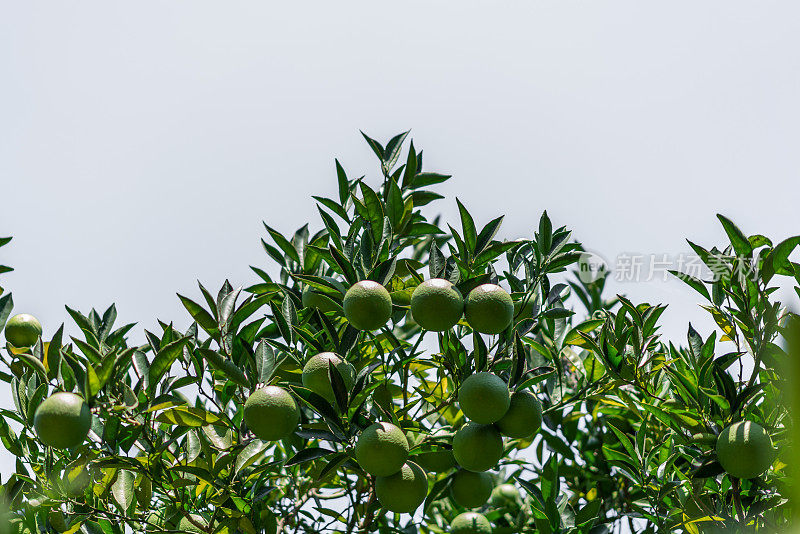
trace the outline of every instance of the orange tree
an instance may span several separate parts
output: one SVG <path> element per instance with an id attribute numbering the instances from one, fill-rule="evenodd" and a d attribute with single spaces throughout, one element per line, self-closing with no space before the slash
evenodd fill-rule
<path id="1" fill-rule="evenodd" d="M 259 281 L 239 290 L 227 282 L 213 294 L 200 284 L 198 296 L 178 296 L 193 320 L 186 331 L 160 320 L 158 332 L 144 331 L 143 345 L 130 341 L 133 324 L 116 326 L 116 307 L 85 313 L 66 307 L 75 325 L 43 341 L 32 318 L 13 316 L 11 294 L 0 296 L 0 325 L 7 323 L 3 378 L 16 408 L 0 410 L 0 439 L 17 462 L 2 484 L 2 499 L 8 511 L 0 524 L 0 532 L 182 532 L 233 533 L 390 532 L 601 533 L 625 526 L 632 532 L 695 532 L 738 528 L 770 531 L 784 527 L 790 517 L 785 446 L 791 425 L 780 395 L 786 354 L 780 336 L 789 313 L 773 298 L 776 276 L 800 283 L 800 267 L 788 258 L 800 240 L 797 236 L 775 244 L 763 235 L 746 236 L 729 219 L 719 216 L 731 243 L 719 249 L 689 244 L 713 274 L 705 280 L 674 272 L 700 295 L 719 329 L 702 335 L 690 326 L 685 344 L 666 341 L 659 335 L 659 318 L 666 307 L 604 296 L 605 277 L 574 276 L 584 250 L 565 227 L 554 227 L 545 212 L 529 239 L 497 240 L 502 216 L 479 226 L 459 200 L 459 228 L 428 217 L 429 205 L 443 197 L 430 189 L 450 176 L 423 170 L 422 155 L 400 134 L 384 145 L 364 135 L 380 164 L 380 180 L 351 179 L 337 160 L 338 195 L 317 198 L 321 226 L 305 225 L 287 237 L 267 224 L 263 247 L 275 269 L 252 268 Z"/>

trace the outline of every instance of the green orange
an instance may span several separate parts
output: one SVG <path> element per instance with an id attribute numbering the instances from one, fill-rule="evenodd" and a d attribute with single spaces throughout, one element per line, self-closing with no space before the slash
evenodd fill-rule
<path id="1" fill-rule="evenodd" d="M 402 465 L 401 469 L 392 475 L 385 477 L 377 477 L 375 481 L 375 490 L 377 498 L 384 509 L 397 513 L 413 513 L 424 502 L 428 488 L 427 477 L 425 471 L 415 463 L 409 461 Z"/>
<path id="2" fill-rule="evenodd" d="M 495 423 L 503 435 L 513 438 L 524 438 L 530 436 L 540 429 L 542 421 L 542 407 L 540 402 L 534 394 L 526 390 L 514 392 L 511 396 L 509 409 L 503 417 Z"/>
<path id="3" fill-rule="evenodd" d="M 512 323 L 514 312 L 514 304 L 509 293 L 496 284 L 484 284 L 475 288 L 468 294 L 465 304 L 465 317 L 472 328 L 479 332 L 489 334 L 497 334 L 502 332 Z"/>
<path id="4" fill-rule="evenodd" d="M 746 479 L 756 478 L 768 470 L 775 457 L 772 440 L 764 428 L 759 424 L 749 421 L 741 421 L 726 427 L 720 434 L 717 440 L 716 449 L 719 462 L 728 474 L 737 478 Z"/>
<path id="5" fill-rule="evenodd" d="M 324 398 L 335 407 L 336 401 L 328 370 L 329 366 L 334 366 L 341 376 L 345 385 L 348 390 L 352 387 L 355 380 L 355 370 L 353 366 L 336 354 L 331 352 L 325 352 L 313 356 L 305 365 L 302 371 L 302 381 L 303 385 Z"/>
<path id="6" fill-rule="evenodd" d="M 357 442 L 355 450 L 356 459 L 361 467 L 370 474 L 377 476 L 388 476 L 398 472 L 407 460 L 409 453 L 409 444 L 404 432 L 396 425 L 386 422 L 380 422 L 372 425 L 363 430 Z"/>
<path id="7" fill-rule="evenodd" d="M 451 523 L 449 532 L 452 534 L 492 534 L 492 527 L 488 520 L 481 514 L 473 512 L 465 512 L 455 517 Z"/>
<path id="8" fill-rule="evenodd" d="M 392 310 L 392 301 L 389 293 L 384 286 L 377 282 L 369 280 L 364 280 L 356 283 L 348 289 L 344 298 L 343 307 L 346 318 L 353 327 L 359 330 L 375 330 L 385 325 L 391 316 Z"/>
<path id="9" fill-rule="evenodd" d="M 490 498 L 494 484 L 490 474 L 483 472 L 474 472 L 462 469 L 455 473 L 451 482 L 451 495 L 454 501 L 461 506 L 467 508 L 477 508 L 483 506 Z"/>
<path id="10" fill-rule="evenodd" d="M 410 306 L 413 318 L 423 329 L 431 331 L 445 331 L 457 324 L 463 314 L 464 308 L 464 302 L 461 294 L 450 281 L 437 278 L 425 281 L 416 287 L 412 293 Z"/>
<path id="11" fill-rule="evenodd" d="M 491 495 L 491 501 L 492 505 L 501 508 L 516 505 L 520 498 L 519 490 L 512 484 L 505 483 L 499 485 L 492 490 Z"/>
<path id="12" fill-rule="evenodd" d="M 283 439 L 293 434 L 297 427 L 300 419 L 300 410 L 295 400 L 287 390 L 277 386 L 267 386 L 253 392 L 246 401 L 244 407 L 244 420 L 247 426 L 255 436 L 264 441 L 274 441 Z"/>
<path id="13" fill-rule="evenodd" d="M 5 334 L 6 340 L 14 346 L 19 348 L 30 347 L 35 344 L 42 334 L 42 327 L 40 323 L 34 316 L 27 314 L 19 314 L 10 318 L 6 324 L 5 329 Z"/>
<path id="14" fill-rule="evenodd" d="M 476 472 L 486 471 L 495 467 L 503 456 L 504 448 L 501 433 L 492 425 L 483 425 L 476 423 L 467 423 L 456 432 L 453 438 L 453 453 L 456 460 L 462 468 Z"/>
<path id="15" fill-rule="evenodd" d="M 34 426 L 40 440 L 45 444 L 55 448 L 62 449 L 72 448 L 79 445 L 85 440 L 91 425 L 91 412 L 88 406 L 81 397 L 73 393 L 65 392 L 57 392 L 43 401 L 36 410 L 34 418 Z"/>
<path id="16" fill-rule="evenodd" d="M 501 419 L 509 409 L 510 403 L 510 393 L 505 381 L 493 373 L 485 372 L 480 372 L 470 376 L 461 384 L 458 394 L 459 405 L 465 416 L 475 422 L 485 424 L 493 423 Z"/>

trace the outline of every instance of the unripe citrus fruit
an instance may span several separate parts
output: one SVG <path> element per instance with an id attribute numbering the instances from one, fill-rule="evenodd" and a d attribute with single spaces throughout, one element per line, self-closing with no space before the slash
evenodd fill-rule
<path id="1" fill-rule="evenodd" d="M 393 396 L 389 384 L 383 383 L 374 389 L 372 395 L 373 401 L 381 406 L 392 406 L 393 402 Z"/>
<path id="2" fill-rule="evenodd" d="M 409 444 L 404 432 L 398 427 L 388 422 L 380 422 L 367 427 L 360 435 L 355 448 L 356 458 L 360 466 L 369 473 L 376 476 L 388 476 L 398 472 L 408 458 L 409 450 Z"/>
<path id="3" fill-rule="evenodd" d="M 75 447 L 81 444 L 86 437 L 91 425 L 91 413 L 88 406 L 81 397 L 73 393 L 65 392 L 57 392 L 43 401 L 36 410 L 34 418 L 34 426 L 38 436 L 42 442 L 54 448 L 63 449 Z"/>
<path id="4" fill-rule="evenodd" d="M 453 455 L 452 450 L 447 450 L 439 449 L 441 450 L 420 453 L 414 457 L 418 464 L 428 471 L 435 473 L 442 473 L 448 471 L 454 467 L 456 463 Z"/>
<path id="5" fill-rule="evenodd" d="M 327 295 L 315 291 L 307 285 L 302 291 L 301 297 L 303 308 L 314 308 L 319 309 L 322 313 L 327 312 L 338 311 L 340 309 L 335 301 Z"/>
<path id="6" fill-rule="evenodd" d="M 354 328 L 361 330 L 375 330 L 386 324 L 391 315 L 392 309 L 391 297 L 386 288 L 377 282 L 369 280 L 364 280 L 358 282 L 349 288 L 344 297 L 343 307 L 346 318 Z"/>
<path id="7" fill-rule="evenodd" d="M 55 531 L 60 533 L 65 532 L 68 530 L 67 524 L 63 512 L 59 509 L 51 509 L 48 515 L 48 521 L 50 525 Z M 2 531 L 0 528 L 0 532 Z"/>
<path id="8" fill-rule="evenodd" d="M 456 432 L 453 439 L 453 453 L 456 460 L 462 468 L 476 472 L 486 471 L 496 466 L 503 455 L 504 450 L 502 437 L 498 430 L 492 425 L 483 425 L 475 423 L 467 423 Z"/>
<path id="9" fill-rule="evenodd" d="M 313 356 L 305 365 L 302 372 L 302 382 L 304 386 L 310 389 L 324 398 L 333 405 L 336 405 L 335 395 L 330 380 L 328 372 L 328 365 L 334 366 L 339 372 L 348 391 L 353 385 L 355 378 L 355 369 L 350 363 L 344 360 L 336 354 L 331 352 L 325 352 Z"/>
<path id="10" fill-rule="evenodd" d="M 42 333 L 42 327 L 38 320 L 33 316 L 28 314 L 19 314 L 10 318 L 6 324 L 5 329 L 5 336 L 7 341 L 16 347 L 29 347 L 35 344 Z"/>
<path id="11" fill-rule="evenodd" d="M 416 287 L 412 294 L 411 301 L 411 312 L 414 319 L 423 329 L 431 331 L 444 331 L 453 327 L 460 319 L 463 313 L 464 307 L 463 297 L 450 281 L 438 278 L 425 281 Z"/>
<path id="12" fill-rule="evenodd" d="M 290 436 L 296 429 L 300 419 L 300 410 L 292 395 L 286 390 L 277 386 L 267 386 L 253 392 L 246 401 L 244 407 L 244 420 L 247 426 L 257 438 L 267 441 L 276 441 Z"/>
<path id="13" fill-rule="evenodd" d="M 720 463 L 727 473 L 735 477 L 743 479 L 749 479 L 757 477 L 768 470 L 774 459 L 774 452 L 772 440 L 764 428 L 758 424 L 750 421 L 743 421 L 733 424 L 724 429 L 719 435 L 716 446 L 717 455 Z"/>
<path id="14" fill-rule="evenodd" d="M 182 517 L 178 524 L 177 530 L 189 533 L 204 533 L 204 530 L 194 524 L 186 517 Z M 208 523 L 206 519 L 199 515 L 190 513 L 192 520 L 207 527 Z"/>
<path id="15" fill-rule="evenodd" d="M 384 509 L 397 513 L 412 513 L 423 503 L 427 494 L 428 486 L 426 472 L 414 462 L 406 462 L 398 472 L 386 477 L 376 477 L 375 486 L 376 496 Z"/>
<path id="16" fill-rule="evenodd" d="M 506 483 L 507 484 L 501 484 L 494 488 L 491 493 L 491 504 L 497 507 L 503 507 L 515 505 L 517 504 L 520 497 L 520 494 L 518 490 L 514 485 Z"/>
<path id="17" fill-rule="evenodd" d="M 473 512 L 465 512 L 455 517 L 450 526 L 450 534 L 492 534 L 492 527 L 488 520 L 481 514 Z"/>
<path id="18" fill-rule="evenodd" d="M 490 474 L 483 472 L 474 472 L 462 469 L 453 476 L 451 483 L 451 494 L 454 501 L 461 506 L 467 508 L 477 508 L 482 506 L 489 500 L 494 484 Z"/>
<path id="19" fill-rule="evenodd" d="M 496 375 L 488 372 L 480 372 L 470 376 L 461 384 L 458 394 L 458 399 L 460 407 L 466 417 L 475 422 L 485 424 L 493 423 L 501 419 L 509 409 L 510 403 L 510 393 L 505 381 Z"/>
<path id="20" fill-rule="evenodd" d="M 484 284 L 475 288 L 468 294 L 465 305 L 465 315 L 468 322 L 475 331 L 488 334 L 497 334 L 503 332 L 511 323 L 514 313 L 514 304 L 509 294 L 500 286 L 493 284 Z"/>
<path id="21" fill-rule="evenodd" d="M 534 394 L 526 390 L 514 392 L 511 396 L 509 409 L 506 413 L 496 424 L 503 435 L 513 438 L 524 438 L 529 436 L 536 432 L 541 427 L 542 419 L 542 409 L 541 404 Z"/>

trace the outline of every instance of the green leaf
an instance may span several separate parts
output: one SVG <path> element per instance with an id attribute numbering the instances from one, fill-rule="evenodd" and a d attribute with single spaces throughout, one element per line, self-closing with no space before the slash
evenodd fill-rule
<path id="1" fill-rule="evenodd" d="M 222 372 L 224 376 L 236 384 L 247 388 L 251 385 L 241 368 L 237 366 L 231 361 L 222 356 L 218 352 L 200 347 L 199 346 L 196 350 L 212 367 Z"/>
<path id="2" fill-rule="evenodd" d="M 317 459 L 327 456 L 335 452 L 335 451 L 319 447 L 310 447 L 302 449 L 285 463 L 285 467 L 296 465 Z"/>
<path id="3" fill-rule="evenodd" d="M 564 339 L 564 345 L 574 345 L 586 348 L 590 347 L 585 342 L 583 337 L 578 333 L 580 332 L 587 334 L 593 331 L 603 325 L 605 321 L 600 319 L 594 319 L 585 321 L 574 327 L 567 333 Z"/>
<path id="4" fill-rule="evenodd" d="M 336 170 L 337 174 L 338 184 L 339 201 L 342 206 L 346 205 L 346 203 L 350 195 L 349 185 L 349 181 L 345 172 L 337 158 L 335 161 Z"/>
<path id="5" fill-rule="evenodd" d="M 384 160 L 384 155 L 385 151 L 382 145 L 375 140 L 366 135 L 362 130 L 361 133 L 362 135 L 367 142 L 370 147 L 382 163 Z"/>
<path id="6" fill-rule="evenodd" d="M 59 374 L 62 359 L 61 354 L 63 332 L 64 328 L 63 322 L 54 335 L 48 346 L 45 357 L 44 363 L 47 370 L 48 379 L 55 379 Z"/>
<path id="7" fill-rule="evenodd" d="M 692 276 L 675 270 L 668 270 L 669 273 L 683 281 L 692 288 L 699 293 L 709 301 L 711 301 L 711 298 L 707 288 L 703 283 L 703 282 Z"/>
<path id="8" fill-rule="evenodd" d="M 428 191 L 414 191 L 411 197 L 413 201 L 413 205 L 416 207 L 421 207 L 426 205 L 436 200 L 445 198 L 442 195 Z"/>
<path id="9" fill-rule="evenodd" d="M 311 196 L 321 204 L 336 214 L 344 220 L 350 223 L 350 220 L 344 208 L 334 201 L 330 199 L 324 197 L 316 196 Z"/>
<path id="10" fill-rule="evenodd" d="M 538 249 L 542 256 L 546 256 L 550 253 L 552 245 L 552 224 L 546 211 L 544 211 L 540 219 L 539 225 L 538 242 Z"/>
<path id="11" fill-rule="evenodd" d="M 411 184 L 411 189 L 418 189 L 424 187 L 441 183 L 451 178 L 451 175 L 440 174 L 440 173 L 425 172 L 423 173 L 418 173 Z"/>
<path id="12" fill-rule="evenodd" d="M 336 265 L 340 270 L 349 284 L 354 284 L 359 281 L 358 277 L 354 268 L 351 263 L 341 251 L 334 246 L 329 247 L 330 254 Z"/>
<path id="13" fill-rule="evenodd" d="M 128 511 L 132 504 L 135 498 L 134 489 L 135 474 L 130 471 L 122 469 L 122 470 L 117 471 L 116 479 L 111 488 L 112 495 L 122 511 Z"/>
<path id="14" fill-rule="evenodd" d="M 446 264 L 446 259 L 437 245 L 435 240 L 431 238 L 431 244 L 429 254 L 429 274 L 430 278 L 440 278 L 444 276 Z"/>
<path id="15" fill-rule="evenodd" d="M 383 205 L 375 191 L 363 182 L 359 183 L 367 212 L 367 220 L 370 224 L 373 237 L 376 243 L 380 241 L 383 229 L 384 210 Z"/>
<path id="16" fill-rule="evenodd" d="M 0 328 L 4 327 L 11 312 L 13 308 L 13 303 L 12 294 L 10 293 L 0 298 Z"/>
<path id="17" fill-rule="evenodd" d="M 298 253 L 294 246 L 282 235 L 264 222 L 264 226 L 280 249 L 290 258 L 294 261 L 299 264 L 301 263 Z"/>
<path id="18" fill-rule="evenodd" d="M 413 186 L 413 181 L 417 174 L 417 156 L 412 139 L 408 153 L 402 183 L 402 188 L 405 189 Z"/>
<path id="19" fill-rule="evenodd" d="M 387 187 L 387 214 L 393 228 L 399 228 L 401 222 L 403 218 L 405 208 L 402 193 L 395 180 L 389 179 Z"/>
<path id="20" fill-rule="evenodd" d="M 201 427 L 207 425 L 215 425 L 221 422 L 220 417 L 201 408 L 190 407 L 186 406 L 177 406 L 163 412 L 156 417 L 156 421 L 180 426 L 191 427 Z"/>
<path id="21" fill-rule="evenodd" d="M 501 216 L 491 221 L 482 229 L 477 237 L 475 249 L 475 254 L 480 254 L 492 241 L 497 233 L 505 216 Z"/>
<path id="22" fill-rule="evenodd" d="M 399 157 L 403 143 L 410 131 L 406 131 L 393 137 L 386 145 L 382 159 L 384 169 L 387 174 L 394 165 Z"/>
<path id="23" fill-rule="evenodd" d="M 464 238 L 464 240 L 469 257 L 472 257 L 476 252 L 477 234 L 473 218 L 457 197 L 456 200 L 459 210 Z"/>
<path id="24" fill-rule="evenodd" d="M 215 338 L 219 335 L 217 327 L 217 323 L 210 313 L 201 306 L 190 299 L 179 294 L 177 294 L 182 303 L 197 324 L 201 327 L 211 336 Z"/>
<path id="25" fill-rule="evenodd" d="M 268 384 L 278 367 L 279 363 L 276 358 L 272 347 L 263 339 L 258 342 L 255 352 L 255 358 L 258 384 Z"/>
<path id="26" fill-rule="evenodd" d="M 748 258 L 752 255 L 753 249 L 748 239 L 744 234 L 732 221 L 720 214 L 717 214 L 717 217 L 721 222 L 734 250 L 738 256 Z"/>
<path id="27" fill-rule="evenodd" d="M 190 340 L 187 336 L 168 344 L 159 351 L 149 367 L 149 378 L 151 391 L 155 387 L 169 370 L 178 357 L 182 354 L 183 349 Z"/>
<path id="28" fill-rule="evenodd" d="M 794 236 L 781 242 L 772 250 L 767 255 L 765 259 L 762 271 L 762 279 L 767 283 L 775 273 L 786 276 L 793 276 L 794 272 L 792 264 L 789 260 L 789 256 L 800 243 L 800 236 Z"/>

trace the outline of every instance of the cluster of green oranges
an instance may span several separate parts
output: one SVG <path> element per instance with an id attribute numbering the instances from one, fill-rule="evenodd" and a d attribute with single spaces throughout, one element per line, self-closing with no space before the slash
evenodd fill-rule
<path id="1" fill-rule="evenodd" d="M 408 439 L 402 429 L 390 422 L 376 422 L 362 431 L 355 444 L 355 459 L 364 471 L 375 477 L 375 495 L 385 509 L 398 513 L 413 513 L 426 499 L 428 487 L 426 470 L 440 474 L 455 469 L 451 479 L 450 495 L 457 504 L 468 509 L 480 508 L 488 502 L 499 505 L 518 501 L 519 494 L 513 485 L 505 484 L 495 487 L 493 477 L 487 472 L 497 467 L 505 452 L 503 437 L 518 439 L 530 437 L 541 427 L 542 407 L 536 396 L 527 390 L 510 391 L 505 381 L 491 372 L 478 372 L 464 380 L 458 389 L 458 404 L 467 421 L 452 435 L 451 448 L 417 454 L 412 462 Z M 417 286 L 411 296 L 411 316 L 423 330 L 441 332 L 453 327 L 464 317 L 473 330 L 487 334 L 500 334 L 512 323 L 515 305 L 507 291 L 494 284 L 483 284 L 471 290 L 465 299 L 452 282 L 442 279 L 430 279 Z M 56 392 L 43 401 L 35 411 L 34 428 L 44 444 L 61 449 L 73 448 L 85 440 L 91 424 L 91 410 L 80 396 L 69 392 Z M 728 473 L 738 478 L 755 478 L 768 469 L 773 457 L 772 441 L 764 428 L 749 420 L 727 426 L 717 439 L 716 448 L 719 461 Z M 270 385 L 254 390 L 244 404 L 244 421 L 255 436 L 266 441 L 282 440 L 293 434 L 299 425 L 300 409 L 292 393 L 280 386 Z M 345 319 L 358 330 L 375 330 L 385 326 L 392 314 L 392 298 L 384 286 L 375 281 L 365 280 L 355 283 L 345 294 L 343 304 Z M 356 374 L 354 366 L 335 353 L 325 352 L 312 356 L 302 369 L 302 385 L 334 405 L 336 400 L 328 369 L 336 368 L 347 390 L 353 387 Z M 33 316 L 22 314 L 11 318 L 5 327 L 6 340 L 16 348 L 32 347 L 41 336 L 42 326 Z M 464 534 L 492 532 L 488 520 L 477 512 L 466 512 L 453 519 L 450 532 Z M 307 288 L 302 295 L 303 305 L 329 312 L 339 308 L 328 297 Z M 437 430 L 429 438 L 442 437 Z"/>
<path id="2" fill-rule="evenodd" d="M 504 331 L 511 323 L 514 313 L 514 304 L 509 293 L 496 284 L 483 284 L 471 290 L 465 300 L 460 292 L 450 281 L 436 278 L 428 280 L 418 285 L 412 293 L 410 306 L 413 320 L 425 330 L 439 332 L 445 331 L 456 325 L 463 315 L 469 324 L 475 331 L 488 334 L 497 334 Z M 384 286 L 377 282 L 369 280 L 364 280 L 356 283 L 348 289 L 344 297 L 343 306 L 345 316 L 351 325 L 360 330 L 376 330 L 385 325 L 391 316 L 392 308 L 391 296 Z M 319 303 L 319 307 L 324 310 L 326 302 L 320 299 L 313 299 L 313 295 L 322 296 L 311 291 L 304 293 L 304 303 Z"/>

